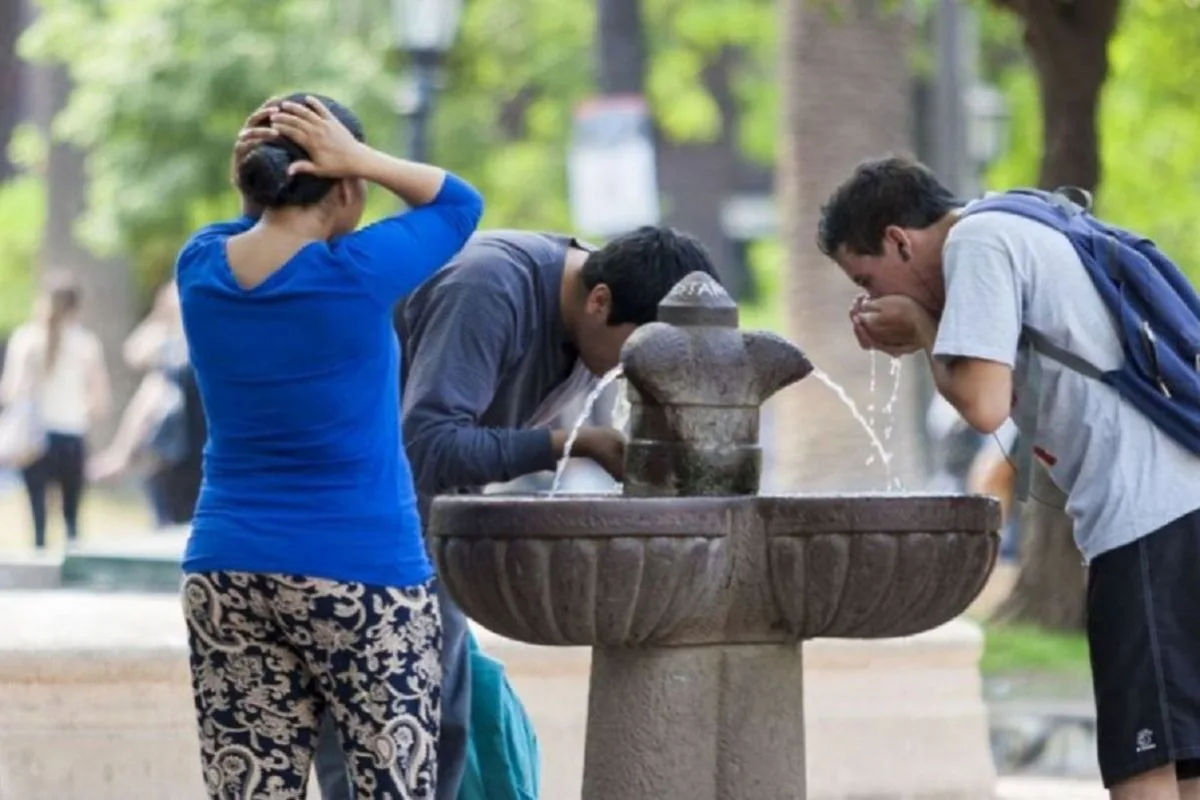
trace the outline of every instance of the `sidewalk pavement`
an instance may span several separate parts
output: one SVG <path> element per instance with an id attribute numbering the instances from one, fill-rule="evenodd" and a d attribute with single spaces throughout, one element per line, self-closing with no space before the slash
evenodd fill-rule
<path id="1" fill-rule="evenodd" d="M 1053 778 L 1007 776 L 999 778 L 995 800 L 1107 800 L 1108 794 L 1103 788 L 1099 780 L 1078 780 Z"/>

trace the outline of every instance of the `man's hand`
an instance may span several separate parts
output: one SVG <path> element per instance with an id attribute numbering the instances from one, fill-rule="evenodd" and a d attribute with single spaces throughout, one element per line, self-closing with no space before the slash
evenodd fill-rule
<path id="1" fill-rule="evenodd" d="M 860 297 L 851 308 L 850 316 L 857 341 L 865 349 L 876 349 L 895 357 L 910 354 L 932 347 L 936 334 L 936 323 L 929 312 L 908 296 L 892 295 L 873 299 Z"/>
<path id="2" fill-rule="evenodd" d="M 866 294 L 860 294 L 855 299 L 850 309 L 849 314 L 855 336 L 860 348 L 864 350 L 873 350 L 878 349 L 878 345 L 872 338 L 861 318 L 863 306 L 870 301 L 870 296 Z"/>
<path id="3" fill-rule="evenodd" d="M 609 427 L 585 427 L 580 430 L 574 445 L 571 455 L 590 458 L 597 463 L 617 481 L 622 481 L 624 477 L 626 439 L 620 431 Z"/>

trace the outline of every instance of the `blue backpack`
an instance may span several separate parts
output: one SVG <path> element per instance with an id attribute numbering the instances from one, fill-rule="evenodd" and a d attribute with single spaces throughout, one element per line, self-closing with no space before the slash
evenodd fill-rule
<path id="1" fill-rule="evenodd" d="M 1081 190 L 1060 189 L 1053 192 L 1022 189 L 985 197 L 964 209 L 963 216 L 986 212 L 1005 212 L 1036 221 L 1068 236 L 1117 325 L 1125 357 L 1120 369 L 1104 372 L 1027 328 L 1023 334 L 1035 350 L 1072 370 L 1108 384 L 1183 447 L 1200 456 L 1200 297 L 1180 269 L 1148 239 L 1102 222 L 1090 214 L 1091 196 Z M 1070 199 L 1071 190 L 1083 195 L 1082 206 Z"/>

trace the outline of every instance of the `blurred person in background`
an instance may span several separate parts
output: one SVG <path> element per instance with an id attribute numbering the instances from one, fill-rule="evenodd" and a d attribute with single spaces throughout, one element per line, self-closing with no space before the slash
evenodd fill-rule
<path id="1" fill-rule="evenodd" d="M 989 439 L 980 450 L 969 467 L 965 488 L 967 492 L 994 496 L 1000 500 L 1002 513 L 1002 535 L 998 556 L 1003 561 L 1013 563 L 1018 561 L 1021 536 L 1020 513 L 1015 509 L 1017 473 L 1015 459 L 1019 446 L 1015 426 L 1010 423 L 997 433 L 1010 435 L 998 435 L 995 440 Z"/>
<path id="2" fill-rule="evenodd" d="M 69 274 L 62 272 L 48 275 L 32 321 L 17 328 L 10 339 L 0 384 L 0 402 L 8 408 L 25 402 L 32 411 L 29 423 L 45 441 L 34 459 L 20 467 L 32 512 L 35 548 L 46 548 L 47 490 L 53 485 L 59 490 L 68 548 L 79 539 L 78 517 L 85 484 L 86 437 L 93 425 L 111 410 L 111 386 L 100 339 L 81 324 L 78 318 L 81 298 L 79 286 Z"/>
<path id="3" fill-rule="evenodd" d="M 201 228 L 182 248 L 175 267 L 187 344 L 209 424 L 202 487 L 183 561 L 183 595 L 203 770 L 210 798 L 304 797 L 319 719 L 330 710 L 358 797 L 422 800 L 435 797 L 441 690 L 441 623 L 431 563 L 425 549 L 412 477 L 400 434 L 399 345 L 392 324 L 392 308 L 463 246 L 482 215 L 482 198 L 472 186 L 439 168 L 395 158 L 365 144 L 362 124 L 350 110 L 328 98 L 296 95 L 266 103 L 247 120 L 234 148 L 235 183 L 244 198 L 241 218 Z M 411 209 L 359 229 L 369 182 L 388 190 Z"/>
<path id="4" fill-rule="evenodd" d="M 146 492 L 158 527 L 182 524 L 191 520 L 198 497 L 202 476 L 202 454 L 206 433 L 203 410 L 188 357 L 176 285 L 173 280 L 160 288 L 151 311 L 126 339 L 123 351 L 125 362 L 133 370 L 144 373 L 141 383 L 126 407 L 116 433 L 108 448 L 90 461 L 87 474 L 92 481 L 103 481 L 133 470 L 143 474 Z"/>

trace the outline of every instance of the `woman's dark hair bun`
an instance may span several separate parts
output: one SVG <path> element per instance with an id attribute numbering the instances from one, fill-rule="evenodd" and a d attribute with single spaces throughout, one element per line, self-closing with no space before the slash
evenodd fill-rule
<path id="1" fill-rule="evenodd" d="M 237 166 L 237 185 L 247 199 L 262 208 L 273 208 L 285 206 L 308 206 L 321 201 L 334 186 L 335 181 L 308 174 L 289 176 L 288 171 L 292 163 L 309 159 L 306 151 L 295 142 L 285 136 L 279 136 L 260 144 Z M 364 141 L 363 127 L 356 115 L 344 106 L 325 96 L 313 95 L 318 98 L 358 141 Z M 299 92 L 282 99 L 304 104 L 306 95 Z"/>
<path id="2" fill-rule="evenodd" d="M 265 143 L 256 146 L 243 161 L 239 168 L 239 186 L 248 199 L 261 207 L 271 207 L 278 203 L 290 179 L 288 171 L 292 159 L 285 149 L 270 143 Z"/>

